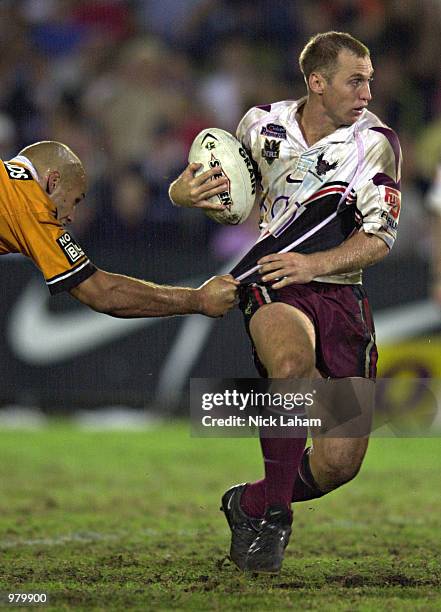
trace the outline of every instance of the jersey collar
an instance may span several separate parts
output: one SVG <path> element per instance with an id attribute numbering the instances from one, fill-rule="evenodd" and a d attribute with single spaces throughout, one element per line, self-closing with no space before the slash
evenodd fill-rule
<path id="1" fill-rule="evenodd" d="M 361 117 L 357 122 L 349 126 L 342 126 L 320 140 L 310 147 L 305 143 L 306 148 L 314 149 L 315 148 L 329 142 L 336 143 L 341 143 L 346 142 L 355 129 L 355 125 L 360 121 Z M 293 102 L 293 104 L 286 110 L 286 120 L 288 125 L 295 126 L 295 130 L 302 135 L 303 142 L 305 142 L 298 122 L 296 118 L 296 114 L 299 108 L 307 102 L 307 95 Z"/>
<path id="2" fill-rule="evenodd" d="M 26 157 L 22 155 L 18 155 L 13 158 L 14 159 L 8 160 L 12 163 L 16 162 L 22 165 L 28 169 L 36 182 L 39 183 L 39 177 L 37 172 L 34 166 L 30 160 Z M 40 185 L 40 187 L 45 195 L 48 203 L 56 218 L 57 214 L 57 209 L 54 203 L 50 197 Z"/>
<path id="3" fill-rule="evenodd" d="M 35 168 L 30 160 L 26 157 L 22 155 L 18 155 L 9 161 L 12 163 L 16 162 L 19 163 L 24 166 L 29 170 L 35 180 L 38 182 L 39 179 L 38 174 Z"/>

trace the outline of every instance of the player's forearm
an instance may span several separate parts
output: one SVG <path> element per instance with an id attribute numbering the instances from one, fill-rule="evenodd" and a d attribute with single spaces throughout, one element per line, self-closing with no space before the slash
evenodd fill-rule
<path id="1" fill-rule="evenodd" d="M 164 286 L 116 274 L 109 273 L 98 270 L 92 277 L 71 291 L 72 295 L 95 310 L 118 318 L 157 317 L 201 312 L 200 293 L 197 289 Z"/>
<path id="2" fill-rule="evenodd" d="M 375 235 L 359 232 L 337 247 L 323 252 L 314 253 L 310 257 L 315 277 L 353 272 L 370 266 L 380 261 L 389 253 L 389 248 L 383 240 Z"/>
<path id="3" fill-rule="evenodd" d="M 198 300 L 197 290 L 188 288 L 160 286 L 153 283 L 129 278 L 116 274 L 115 284 L 108 296 L 108 302 L 103 311 L 113 316 L 123 318 L 148 317 L 157 317 L 174 315 L 191 314 L 201 312 Z"/>

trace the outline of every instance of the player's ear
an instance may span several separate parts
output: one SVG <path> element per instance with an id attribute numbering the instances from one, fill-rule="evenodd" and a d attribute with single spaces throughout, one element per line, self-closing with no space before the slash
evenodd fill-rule
<path id="1" fill-rule="evenodd" d="M 324 91 L 326 82 L 325 78 L 318 72 L 311 72 L 311 73 L 308 79 L 308 84 L 310 91 L 318 95 L 322 95 Z"/>
<path id="2" fill-rule="evenodd" d="M 58 170 L 54 170 L 49 173 L 47 179 L 46 187 L 46 191 L 49 195 L 53 193 L 55 189 L 59 186 L 61 178 L 61 176 Z"/>

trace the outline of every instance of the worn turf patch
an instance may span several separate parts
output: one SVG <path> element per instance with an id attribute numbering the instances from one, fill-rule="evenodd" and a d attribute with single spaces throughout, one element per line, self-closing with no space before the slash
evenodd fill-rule
<path id="1" fill-rule="evenodd" d="M 231 484 L 260 477 L 262 471 L 256 439 L 191 439 L 187 424 L 175 424 L 141 432 L 84 432 L 62 424 L 38 432 L 0 432 L 0 549 L 1 559 L 0 588 L 5 609 L 5 593 L 47 593 L 50 603 L 38 606 L 46 610 L 290 610 L 440 610 L 441 604 L 441 494 L 438 486 L 441 469 L 441 443 L 435 439 L 373 439 L 362 471 L 355 481 L 323 499 L 295 506 L 295 529 L 280 576 L 246 576 L 237 571 L 227 558 L 229 535 L 225 519 L 218 509 L 220 495 Z"/>

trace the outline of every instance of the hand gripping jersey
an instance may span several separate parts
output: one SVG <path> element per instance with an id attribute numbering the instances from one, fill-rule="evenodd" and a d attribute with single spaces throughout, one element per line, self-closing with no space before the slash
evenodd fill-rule
<path id="1" fill-rule="evenodd" d="M 296 113 L 307 98 L 297 101 L 285 101 L 253 108 L 242 118 L 237 130 L 237 138 L 248 151 L 259 172 L 262 190 L 261 213 L 261 234 L 259 240 L 231 272 L 235 277 L 247 283 L 260 282 L 256 264 L 259 258 L 269 253 L 293 251 L 307 254 L 330 249 L 339 245 L 358 230 L 378 236 L 391 248 L 395 240 L 400 210 L 400 175 L 401 151 L 397 136 L 372 113 L 366 111 L 354 125 L 342 127 L 308 148 L 296 119 Z M 315 278 L 316 281 L 349 284 L 361 283 L 362 271 Z"/>
<path id="2" fill-rule="evenodd" d="M 35 169 L 27 158 L 19 156 L 10 161 L 4 162 L 0 160 L 0 255 L 10 253 L 20 253 L 32 259 L 43 274 L 51 294 L 55 294 L 73 288 L 91 276 L 96 270 L 81 248 L 57 220 L 54 204 L 38 183 Z"/>

